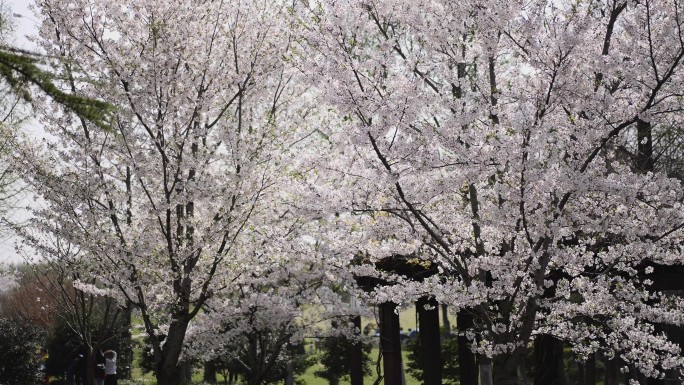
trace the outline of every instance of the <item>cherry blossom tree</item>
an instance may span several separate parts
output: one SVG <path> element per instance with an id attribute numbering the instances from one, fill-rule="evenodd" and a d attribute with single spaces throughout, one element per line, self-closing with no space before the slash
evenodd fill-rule
<path id="1" fill-rule="evenodd" d="M 427 295 L 475 318 L 474 328 L 466 333 L 479 357 L 482 383 L 513 384 L 529 343 L 538 334 L 569 341 L 581 356 L 597 352 L 622 358 L 635 381 L 677 373 L 684 365 L 678 348 L 655 330 L 654 323 L 681 325 L 681 298 L 649 291 L 649 265 L 681 265 L 682 184 L 654 167 L 653 135 L 682 123 L 683 4 L 677 0 L 507 1 L 308 0 L 290 3 L 263 1 L 169 1 L 43 0 L 41 4 L 41 43 L 48 54 L 63 58 L 63 90 L 116 107 L 107 124 L 94 124 L 45 99 L 41 116 L 48 135 L 43 143 L 21 142 L 14 159 L 44 201 L 26 238 L 49 256 L 49 240 L 63 241 L 89 281 L 77 283 L 79 289 L 114 298 L 139 310 L 152 344 L 159 385 L 178 383 L 178 365 L 190 330 L 193 337 L 247 338 L 265 330 L 263 320 L 277 320 L 284 339 L 297 337 L 302 303 L 340 300 L 313 283 L 324 279 L 354 292 L 354 277 L 372 276 L 388 284 L 356 295 L 371 302 L 405 304 Z M 439 273 L 416 282 L 358 261 L 377 261 L 399 255 L 418 265 L 436 264 Z M 215 331 L 228 314 L 246 321 Z M 312 252 L 307 238 L 325 246 L 325 253 Z"/>
<path id="2" fill-rule="evenodd" d="M 288 107 L 293 97 L 301 93 L 292 83 L 292 75 L 283 65 L 290 38 L 285 16 L 285 4 L 266 1 L 133 1 L 83 0 L 75 1 L 49 0 L 38 3 L 42 21 L 40 42 L 48 54 L 64 57 L 65 90 L 100 100 L 116 108 L 107 129 L 75 116 L 46 99 L 40 119 L 48 134 L 44 143 L 22 142 L 15 160 L 45 204 L 37 211 L 27 238 L 49 258 L 49 243 L 53 238 L 70 247 L 67 253 L 87 279 L 74 283 L 80 290 L 114 298 L 122 305 L 138 308 L 152 345 L 158 385 L 179 383 L 179 362 L 185 343 L 185 336 L 195 318 L 204 315 L 209 300 L 235 288 L 234 283 L 249 274 L 272 249 L 268 242 L 279 242 L 262 229 L 294 227 L 295 220 L 282 224 L 286 208 L 279 204 L 284 193 L 276 188 L 288 174 L 285 170 L 289 147 L 295 140 L 298 127 L 293 124 L 301 109 Z"/>
<path id="3" fill-rule="evenodd" d="M 207 313 L 188 336 L 191 351 L 204 359 L 218 358 L 235 360 L 245 374 L 245 383 L 252 385 L 267 384 L 278 364 L 290 361 L 293 350 L 301 347 L 305 337 L 318 336 L 330 333 L 359 333 L 346 324 L 330 329 L 330 321 L 348 320 L 350 315 L 359 314 L 363 309 L 354 309 L 334 287 L 340 277 L 328 277 L 329 269 L 322 263 L 326 260 L 308 242 L 292 242 L 292 252 L 273 252 L 269 261 L 253 266 L 249 272 L 235 282 L 236 289 L 226 295 L 213 297 L 207 301 Z"/>
<path id="4" fill-rule="evenodd" d="M 374 291 L 375 300 L 405 303 L 426 294 L 475 316 L 475 329 L 467 334 L 480 358 L 482 382 L 491 384 L 489 357 L 495 357 L 494 383 L 519 384 L 516 373 L 532 336 L 544 333 L 571 342 L 582 356 L 600 350 L 609 356 L 620 356 L 636 382 L 642 376 L 661 377 L 684 364 L 678 347 L 654 331 L 653 322 L 681 325 L 681 299 L 664 293 L 650 294 L 647 263 L 670 265 L 682 263 L 683 192 L 679 181 L 653 170 L 652 132 L 682 124 L 682 92 L 684 48 L 684 3 L 675 0 L 657 1 L 442 1 L 345 1 L 303 1 L 299 15 L 308 32 L 301 40 L 302 66 L 312 66 L 311 78 L 342 118 L 325 130 L 341 156 L 325 168 L 334 184 L 347 190 L 334 192 L 339 212 L 356 213 L 368 241 L 362 249 L 378 258 L 400 254 L 436 262 L 443 273 L 418 283 L 385 273 L 382 279 L 396 283 Z"/>

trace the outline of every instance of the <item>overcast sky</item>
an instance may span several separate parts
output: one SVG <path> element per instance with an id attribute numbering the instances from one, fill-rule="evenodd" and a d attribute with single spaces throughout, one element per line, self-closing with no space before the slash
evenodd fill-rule
<path id="1" fill-rule="evenodd" d="M 36 19 L 29 7 L 34 2 L 31 0 L 4 0 L 4 3 L 11 8 L 11 13 L 15 15 L 14 19 L 16 28 L 14 35 L 8 42 L 11 45 L 20 48 L 30 50 L 35 50 L 35 46 L 26 39 L 26 35 L 35 35 L 37 31 Z M 22 258 L 16 253 L 14 245 L 17 241 L 16 237 L 0 234 L 0 264 L 21 262 Z M 15 213 L 16 219 L 20 219 L 26 215 L 19 213 Z M 32 131 L 39 129 L 34 125 L 26 128 Z M 26 204 L 30 204 L 30 200 L 26 200 Z"/>

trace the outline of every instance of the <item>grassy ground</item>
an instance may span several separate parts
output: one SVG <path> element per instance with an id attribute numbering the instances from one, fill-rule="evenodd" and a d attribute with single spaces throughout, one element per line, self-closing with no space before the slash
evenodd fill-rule
<path id="1" fill-rule="evenodd" d="M 306 371 L 299 379 L 303 380 L 306 385 L 328 385 L 327 381 L 318 377 L 315 377 L 313 373 L 317 370 L 323 367 L 319 364 L 315 364 Z M 375 373 L 375 361 L 377 358 L 379 352 L 377 348 L 373 348 L 371 355 L 373 361 L 371 369 L 374 374 L 370 376 L 366 376 L 364 379 L 364 384 L 373 384 L 377 377 Z M 406 385 L 419 385 L 421 382 L 407 374 L 406 379 Z M 340 385 L 350 385 L 349 378 L 345 378 L 340 383 Z M 403 352 L 403 359 L 405 363 L 407 359 L 406 352 Z"/>
<path id="2" fill-rule="evenodd" d="M 302 375 L 297 378 L 302 381 L 307 385 L 328 385 L 327 381 L 321 378 L 314 376 L 314 372 L 322 368 L 322 365 L 318 363 L 312 366 Z M 139 368 L 135 368 L 133 374 L 134 384 L 156 385 L 156 381 L 151 373 L 146 374 L 142 373 Z M 375 373 L 375 362 L 373 362 L 372 367 L 373 375 L 364 377 L 364 384 L 371 384 L 377 379 L 377 375 Z M 419 385 L 421 382 L 407 374 L 406 381 L 406 385 Z M 196 371 L 193 376 L 193 383 L 202 383 L 202 375 L 201 371 Z M 378 349 L 374 348 L 371 353 L 372 360 L 375 360 L 378 355 Z M 349 378 L 343 378 L 339 385 L 350 385 Z M 223 382 L 223 378 L 219 375 L 217 379 L 219 384 Z M 406 362 L 406 351 L 403 355 L 404 362 Z"/>
<path id="3" fill-rule="evenodd" d="M 134 349 L 134 367 L 132 371 L 133 384 L 157 385 L 153 374 L 149 373 L 143 373 L 138 364 L 140 356 L 142 353 L 140 348 Z M 408 332 L 408 329 L 416 329 L 416 314 L 415 307 L 410 307 L 400 312 L 400 324 L 404 331 Z M 303 381 L 306 385 L 327 385 L 328 381 L 314 376 L 314 372 L 322 367 L 317 363 L 309 368 L 299 379 Z M 373 358 L 372 370 L 375 374 L 375 361 L 378 356 L 378 348 L 373 348 L 371 355 L 372 360 Z M 407 375 L 406 380 L 406 385 L 419 385 L 420 381 Z M 197 371 L 193 376 L 193 382 L 197 383 L 201 383 L 202 379 L 202 371 Z M 362 322 L 362 328 L 369 324 L 378 324 L 375 320 L 365 318 Z M 377 375 L 375 375 L 364 378 L 364 383 L 371 384 L 376 380 Z M 349 379 L 342 379 L 341 385 L 345 385 L 349 384 Z M 455 326 L 455 319 L 450 315 L 450 320 L 452 327 Z M 404 363 L 407 361 L 406 352 L 403 352 Z M 222 383 L 223 379 L 219 374 L 218 379 L 219 383 Z M 120 381 L 121 385 L 126 385 L 124 382 Z M 370 325 L 376 327 L 376 325 Z"/>

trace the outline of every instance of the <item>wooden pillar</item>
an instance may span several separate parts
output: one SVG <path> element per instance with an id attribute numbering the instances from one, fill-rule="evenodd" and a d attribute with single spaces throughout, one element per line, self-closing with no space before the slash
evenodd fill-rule
<path id="1" fill-rule="evenodd" d="M 383 361 L 384 385 L 398 385 L 402 384 L 402 361 L 400 335 L 399 315 L 395 312 L 397 305 L 391 302 L 386 302 L 379 305 L 380 331 L 380 348 L 382 352 Z"/>
<path id="2" fill-rule="evenodd" d="M 563 353 L 563 342 L 560 340 L 550 335 L 541 334 L 535 337 L 534 348 L 536 364 L 536 369 L 534 385 L 566 385 L 565 379 Z"/>
<path id="3" fill-rule="evenodd" d="M 465 335 L 465 331 L 473 327 L 474 323 L 472 315 L 469 312 L 462 310 L 457 313 L 457 329 L 459 332 L 458 338 L 459 368 L 459 379 L 461 385 L 478 385 L 478 369 L 476 362 L 475 354 L 469 349 L 469 341 Z"/>
<path id="4" fill-rule="evenodd" d="M 363 385 L 363 353 L 362 344 L 359 340 L 350 344 L 350 377 L 351 385 Z M 361 316 L 356 316 L 352 318 L 352 322 L 355 328 L 360 332 L 357 333 L 361 334 Z"/>
<path id="5" fill-rule="evenodd" d="M 439 323 L 439 305 L 434 298 L 421 297 L 416 304 L 419 323 L 419 335 L 421 346 L 420 354 L 422 355 L 424 364 L 423 373 L 423 385 L 442 385 L 442 372 L 441 347 Z M 431 308 L 426 310 L 426 305 Z"/>

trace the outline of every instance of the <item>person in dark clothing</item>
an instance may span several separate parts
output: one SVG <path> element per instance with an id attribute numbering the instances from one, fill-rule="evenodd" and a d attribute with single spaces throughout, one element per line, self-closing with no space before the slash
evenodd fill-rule
<path id="1" fill-rule="evenodd" d="M 95 368 L 94 373 L 95 385 L 104 385 L 104 381 L 106 376 L 105 369 L 105 357 L 101 350 L 98 348 L 95 354 Z"/>
<path id="2" fill-rule="evenodd" d="M 78 358 L 73 358 L 75 359 L 72 359 L 68 366 L 66 370 L 66 381 L 68 385 L 74 385 L 75 375 L 77 365 L 78 361 Z"/>
<path id="3" fill-rule="evenodd" d="M 87 385 L 87 355 L 88 353 L 86 348 L 83 345 L 78 351 L 75 359 L 76 361 L 74 372 L 75 382 L 76 385 Z"/>

